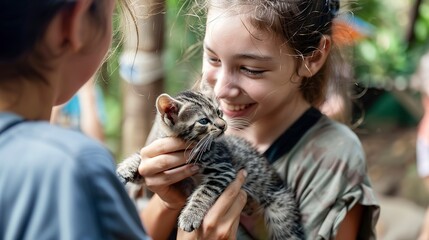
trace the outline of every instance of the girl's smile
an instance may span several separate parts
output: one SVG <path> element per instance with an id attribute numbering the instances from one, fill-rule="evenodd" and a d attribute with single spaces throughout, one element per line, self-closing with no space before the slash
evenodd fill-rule
<path id="1" fill-rule="evenodd" d="M 221 108 L 224 114 L 225 115 L 230 118 L 248 116 L 250 112 L 253 112 L 255 104 L 238 104 L 228 103 L 225 101 L 221 100 L 220 103 Z"/>

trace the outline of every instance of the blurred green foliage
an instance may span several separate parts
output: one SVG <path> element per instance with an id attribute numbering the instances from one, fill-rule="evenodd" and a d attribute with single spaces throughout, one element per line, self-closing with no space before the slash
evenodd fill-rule
<path id="1" fill-rule="evenodd" d="M 189 10 L 192 1 L 180 0 L 167 0 L 165 35 L 165 51 L 164 55 L 166 76 L 166 91 L 173 94 L 191 86 L 201 73 L 201 52 L 202 48 L 200 46 L 202 34 L 196 25 L 199 23 L 195 20 L 195 16 L 191 16 Z"/>
<path id="2" fill-rule="evenodd" d="M 165 77 L 165 92 L 173 94 L 190 86 L 200 74 L 201 70 L 201 55 L 199 41 L 201 34 L 194 28 L 190 26 L 196 23 L 194 17 L 189 17 L 187 12 L 188 4 L 193 1 L 181 0 L 166 0 L 166 6 L 165 17 L 165 45 L 163 55 L 164 59 Z M 118 62 L 122 47 L 121 42 L 123 37 L 120 30 L 120 21 L 121 17 L 118 11 L 114 17 L 114 34 L 113 38 L 112 49 L 106 61 L 102 66 L 97 78 L 98 84 L 102 87 L 104 95 L 107 120 L 105 125 L 106 145 L 116 156 L 120 155 L 121 126 L 122 120 L 122 94 L 127 94 L 122 91 Z"/>
<path id="3" fill-rule="evenodd" d="M 374 26 L 372 35 L 356 44 L 354 48 L 354 56 L 353 63 L 357 80 L 366 86 L 379 88 L 388 90 L 395 88 L 399 90 L 403 90 L 409 88 L 409 81 L 410 77 L 414 72 L 421 55 L 425 53 L 429 43 L 429 5 L 428 1 L 422 1 L 418 13 L 416 22 L 413 29 L 414 36 L 410 42 L 407 38 L 407 32 L 410 24 L 412 7 L 417 2 L 413 0 L 392 1 L 390 0 L 361 0 L 353 4 L 351 11 L 357 16 Z"/>

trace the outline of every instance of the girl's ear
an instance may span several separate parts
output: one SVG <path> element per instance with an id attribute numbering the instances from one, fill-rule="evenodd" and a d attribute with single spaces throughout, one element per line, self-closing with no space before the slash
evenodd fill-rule
<path id="1" fill-rule="evenodd" d="M 167 94 L 162 94 L 157 98 L 156 103 L 157 110 L 161 116 L 164 122 L 168 125 L 175 125 L 178 119 L 179 111 L 182 104 Z"/>
<path id="2" fill-rule="evenodd" d="M 85 39 L 85 33 L 84 28 L 87 28 L 88 23 L 87 19 L 90 6 L 91 6 L 92 0 L 76 0 L 73 4 L 58 13 L 52 20 L 49 24 L 46 30 L 45 39 L 54 52 L 63 52 L 65 48 L 70 49 L 73 51 L 79 51 L 82 47 L 84 43 Z"/>
<path id="3" fill-rule="evenodd" d="M 325 62 L 330 52 L 331 46 L 331 37 L 327 36 L 324 35 L 321 40 L 319 44 L 318 49 L 314 50 L 312 54 L 309 56 L 304 57 L 304 58 L 298 70 L 299 76 L 306 77 L 311 77 L 321 69 Z"/>
<path id="4" fill-rule="evenodd" d="M 68 12 L 68 15 L 64 22 L 64 28 L 66 32 L 64 32 L 65 36 L 64 36 L 69 43 L 72 50 L 77 51 L 81 49 L 84 44 L 86 38 L 84 34 L 87 32 L 83 30 L 88 26 L 87 16 L 88 17 L 89 10 L 93 1 L 91 0 L 76 0 L 75 3 Z"/>

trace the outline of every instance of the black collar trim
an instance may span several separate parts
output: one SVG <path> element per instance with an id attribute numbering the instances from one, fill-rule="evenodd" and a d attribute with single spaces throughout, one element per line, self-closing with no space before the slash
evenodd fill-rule
<path id="1" fill-rule="evenodd" d="M 321 118 L 322 114 L 319 110 L 311 106 L 300 118 L 293 123 L 291 127 L 290 127 L 278 138 L 274 142 L 265 152 L 264 155 L 268 160 L 272 164 L 282 156 L 290 151 L 307 131 Z"/>

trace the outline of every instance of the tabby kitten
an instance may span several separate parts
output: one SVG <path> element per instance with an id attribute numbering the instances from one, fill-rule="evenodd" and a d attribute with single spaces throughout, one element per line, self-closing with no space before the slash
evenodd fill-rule
<path id="1" fill-rule="evenodd" d="M 223 135 L 226 128 L 226 122 L 222 118 L 222 113 L 214 102 L 199 92 L 186 91 L 173 98 L 166 94 L 162 94 L 157 98 L 158 122 L 163 136 L 178 137 L 190 143 L 196 143 L 191 153 L 188 163 L 197 164 L 202 167 L 202 182 L 198 185 L 189 198 L 179 217 L 178 226 L 185 231 L 190 232 L 199 227 L 205 215 L 216 200 L 229 184 L 235 179 L 238 170 L 245 169 L 248 174 L 243 189 L 248 193 L 248 199 L 244 212 L 250 214 L 255 211 L 262 210 L 271 239 L 279 240 L 292 239 L 305 239 L 298 209 L 294 198 L 294 194 L 288 187 L 284 186 L 283 182 L 265 158 L 254 149 L 250 143 L 239 137 Z M 124 183 L 130 181 L 136 183 L 142 183 L 143 179 L 138 173 L 138 166 L 140 162 L 140 155 L 136 154 L 125 160 L 118 166 L 117 173 Z M 259 209 L 252 209 L 252 206 L 259 206 Z"/>

